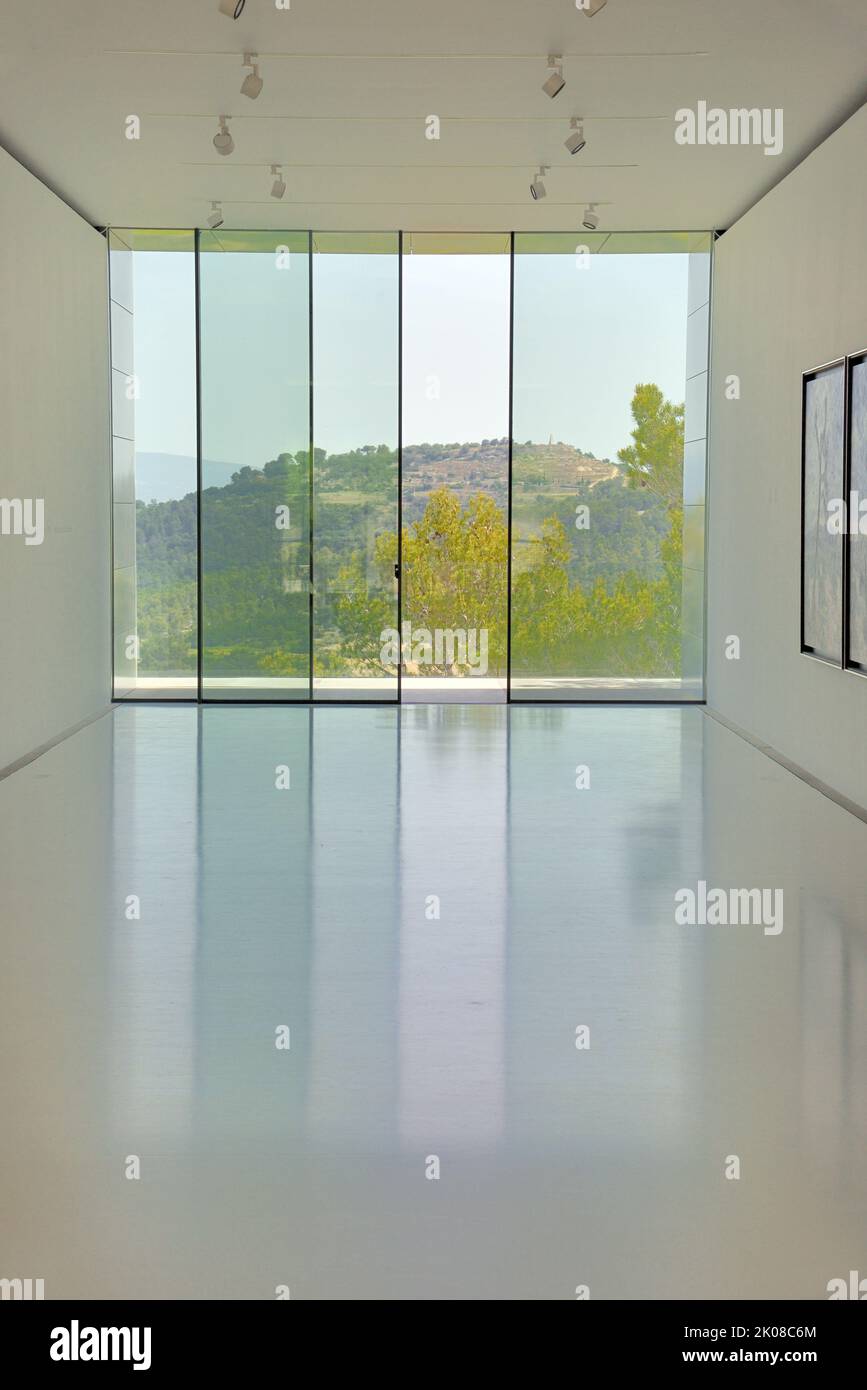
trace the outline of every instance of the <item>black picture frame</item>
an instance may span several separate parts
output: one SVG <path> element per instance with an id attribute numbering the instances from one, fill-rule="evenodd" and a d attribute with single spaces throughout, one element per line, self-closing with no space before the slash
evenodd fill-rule
<path id="1" fill-rule="evenodd" d="M 828 527 L 828 499 L 846 499 L 847 417 L 847 358 L 840 357 L 803 373 L 801 388 L 801 457 L 800 464 L 801 502 L 800 569 L 800 653 L 829 665 L 843 669 L 846 619 L 846 556 L 845 535 L 833 536 Z M 816 451 L 811 447 L 814 439 L 820 440 Z M 824 411 L 820 432 L 819 412 Z M 830 457 L 822 456 L 825 449 L 830 450 Z M 811 390 L 821 383 L 824 390 Z M 826 603 L 830 591 L 831 604 Z"/>
<path id="2" fill-rule="evenodd" d="M 845 597 L 843 631 L 843 669 L 862 677 L 867 676 L 867 535 L 860 530 L 861 519 L 857 507 L 854 519 L 851 506 L 854 493 L 867 501 L 867 348 L 846 356 L 846 377 L 845 494 L 847 505 L 847 529 L 844 537 Z M 857 656 L 852 656 L 853 630 L 856 626 L 865 636 L 854 645 Z M 858 558 L 858 567 L 853 576 L 853 557 Z"/>

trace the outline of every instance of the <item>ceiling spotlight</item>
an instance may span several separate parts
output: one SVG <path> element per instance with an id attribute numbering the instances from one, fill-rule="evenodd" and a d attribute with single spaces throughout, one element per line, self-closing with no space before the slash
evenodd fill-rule
<path id="1" fill-rule="evenodd" d="M 585 210 L 582 224 L 585 229 L 589 231 L 596 231 L 598 227 L 600 218 L 595 204 L 588 204 Z"/>
<path id="2" fill-rule="evenodd" d="M 264 85 L 259 73 L 258 63 L 254 60 L 259 56 L 253 53 L 245 52 L 243 56 L 243 67 L 252 67 L 252 71 L 245 76 L 240 89 L 241 93 L 251 99 L 256 99 L 260 94 Z"/>
<path id="3" fill-rule="evenodd" d="M 237 20 L 243 12 L 245 6 L 246 0 L 219 0 L 219 12 L 230 18 Z"/>
<path id="4" fill-rule="evenodd" d="M 223 225 L 223 216 L 220 203 L 216 201 L 211 201 L 211 212 L 208 218 L 208 225 L 211 229 L 215 229 Z"/>
<path id="5" fill-rule="evenodd" d="M 578 8 L 588 17 L 593 17 L 607 2 L 607 0 L 577 0 Z"/>
<path id="6" fill-rule="evenodd" d="M 228 129 L 228 117 L 223 115 L 219 119 L 219 130 L 213 141 L 214 146 L 220 155 L 227 156 L 231 154 L 235 148 L 234 141 Z"/>
<path id="7" fill-rule="evenodd" d="M 546 187 L 543 180 L 543 175 L 549 171 L 549 166 L 540 165 L 537 173 L 534 177 L 530 185 L 530 189 L 531 197 L 535 200 L 539 200 L 546 197 Z"/>
<path id="8" fill-rule="evenodd" d="M 570 133 L 564 143 L 570 154 L 574 155 L 581 151 L 586 145 L 586 140 L 584 136 L 583 123 L 579 118 L 573 117 L 570 121 Z"/>
<path id="9" fill-rule="evenodd" d="M 562 55 L 549 54 L 547 60 L 547 66 L 553 70 L 542 85 L 542 90 L 552 99 L 560 93 L 565 85 L 565 80 L 563 76 L 563 68 Z"/>
<path id="10" fill-rule="evenodd" d="M 271 190 L 271 196 L 276 199 L 282 199 L 286 191 L 286 185 L 279 166 L 272 164 L 270 167 L 270 171 L 274 178 Z"/>

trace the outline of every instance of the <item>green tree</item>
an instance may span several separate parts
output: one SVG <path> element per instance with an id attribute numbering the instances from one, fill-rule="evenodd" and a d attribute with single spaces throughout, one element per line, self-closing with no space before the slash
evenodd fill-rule
<path id="1" fill-rule="evenodd" d="M 404 621 L 433 633 L 446 630 L 487 631 L 489 674 L 504 674 L 506 653 L 506 587 L 508 532 L 505 516 L 490 496 L 481 493 L 472 496 L 464 508 L 451 488 L 444 486 L 432 490 L 421 518 L 403 531 L 402 554 L 404 585 L 402 608 Z M 366 671 L 384 669 L 380 656 L 381 633 L 395 624 L 395 604 L 382 593 L 397 561 L 397 536 L 385 531 L 375 542 L 376 581 L 373 594 L 365 582 L 361 554 L 355 553 L 339 574 L 343 595 L 337 604 L 343 652 Z M 446 674 L 445 669 L 433 664 L 425 669 L 431 674 Z"/>
<path id="2" fill-rule="evenodd" d="M 652 643 L 661 670 L 667 674 L 680 674 L 682 618 L 682 577 L 684 406 L 666 401 L 660 388 L 653 384 L 638 384 L 635 390 L 631 407 L 635 427 L 632 432 L 633 443 L 617 453 L 625 468 L 630 487 L 647 489 L 664 502 L 668 510 L 669 531 L 659 548 L 664 573 L 654 588 L 654 625 Z"/>
<path id="3" fill-rule="evenodd" d="M 618 451 L 618 459 L 623 464 L 630 487 L 648 489 L 663 500 L 670 509 L 682 507 L 682 484 L 684 429 L 684 406 L 666 401 L 660 388 L 653 384 L 637 384 L 630 409 L 636 426 L 632 432 L 632 444 Z"/>

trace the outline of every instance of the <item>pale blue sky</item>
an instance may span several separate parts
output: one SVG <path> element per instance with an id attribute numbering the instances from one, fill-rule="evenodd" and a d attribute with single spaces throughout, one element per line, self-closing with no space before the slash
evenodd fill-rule
<path id="1" fill-rule="evenodd" d="M 684 255 L 611 255 L 592 256 L 584 269 L 571 256 L 520 255 L 516 258 L 514 427 L 517 440 L 558 438 L 611 459 L 629 441 L 631 396 L 637 381 L 655 381 L 669 399 L 684 399 L 688 257 Z M 283 450 L 304 448 L 307 434 L 307 257 L 293 254 L 288 269 L 276 269 L 270 254 L 216 253 L 203 256 L 203 447 L 206 458 L 257 467 Z M 507 256 L 412 255 L 404 259 L 404 443 L 472 441 L 508 433 L 509 261 Z M 368 443 L 396 444 L 397 276 L 393 257 L 320 254 L 314 258 L 315 443 L 333 453 Z M 193 263 L 190 253 L 141 253 L 135 256 L 135 363 L 141 392 L 136 411 L 137 451 L 196 456 Z M 178 495 L 190 488 L 186 469 Z"/>

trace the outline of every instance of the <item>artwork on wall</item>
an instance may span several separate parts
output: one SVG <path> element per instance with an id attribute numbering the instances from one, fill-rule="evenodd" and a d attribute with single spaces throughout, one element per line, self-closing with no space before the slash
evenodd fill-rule
<path id="1" fill-rule="evenodd" d="M 801 493 L 801 651 L 814 658 L 867 676 L 867 350 L 818 367 L 804 374 L 802 381 Z"/>
<path id="2" fill-rule="evenodd" d="M 842 536 L 833 529 L 830 518 L 844 497 L 845 361 L 841 360 L 805 374 L 803 380 L 802 417 L 802 478 L 801 651 L 837 665 L 842 664 L 843 614 L 843 573 Z"/>
<path id="3" fill-rule="evenodd" d="M 847 621 L 846 664 L 850 668 L 867 675 L 867 352 L 848 359 L 848 417 L 847 490 L 849 501 L 849 522 L 846 539 L 847 565 Z"/>

